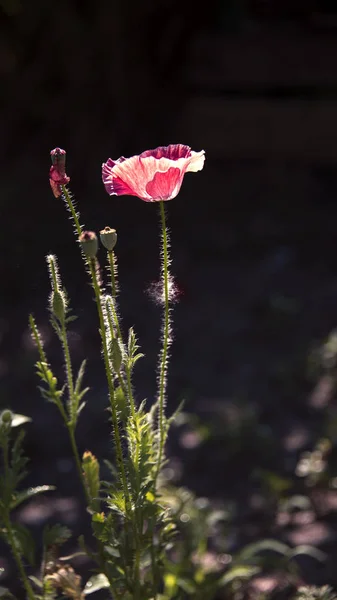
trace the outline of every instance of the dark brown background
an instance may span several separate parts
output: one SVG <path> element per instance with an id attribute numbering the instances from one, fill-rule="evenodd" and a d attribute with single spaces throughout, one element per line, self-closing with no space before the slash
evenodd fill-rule
<path id="1" fill-rule="evenodd" d="M 51 504 L 38 504 L 34 518 L 24 513 L 37 530 L 46 518 L 68 519 L 78 534 L 82 523 L 76 498 L 78 490 L 65 434 L 53 407 L 45 406 L 35 388 L 34 357 L 27 329 L 27 314 L 32 311 L 49 339 L 46 306 L 48 283 L 43 255 L 55 251 L 78 320 L 72 325 L 71 340 L 76 363 L 88 355 L 88 383 L 93 387 L 78 435 L 79 445 L 104 455 L 112 451 L 103 439 L 106 432 L 105 398 L 93 301 L 61 202 L 54 199 L 48 186 L 49 150 L 57 145 L 67 149 L 71 186 L 86 226 L 96 230 L 106 225 L 117 227 L 123 325 L 135 325 L 146 357 L 137 373 L 138 397 L 152 399 L 156 388 L 156 359 L 160 313 L 146 292 L 159 272 L 157 210 L 135 198 L 108 198 L 100 181 L 100 164 L 110 156 L 131 155 L 153 146 L 179 142 L 206 149 L 205 171 L 186 177 L 180 196 L 168 205 L 172 244 L 172 268 L 183 294 L 175 310 L 174 340 L 169 388 L 169 410 L 184 396 L 188 410 L 217 421 L 216 440 L 208 449 L 188 449 L 174 432 L 170 452 L 183 467 L 182 481 L 202 495 L 235 500 L 243 522 L 238 529 L 243 538 L 276 534 L 268 520 L 253 527 L 247 492 L 257 487 L 253 475 L 258 468 L 273 469 L 292 478 L 300 451 L 311 447 L 323 429 L 325 412 L 309 403 L 315 382 L 308 375 L 308 355 L 337 324 L 336 198 L 337 184 L 337 18 L 332 1 L 211 1 L 200 10 L 194 2 L 59 2 L 3 0 L 1 4 L 1 106 L 0 273 L 0 382 L 1 404 L 35 417 L 26 439 L 35 470 L 30 483 L 55 483 L 60 490 Z M 298 528 L 298 541 L 288 532 L 276 532 L 290 543 L 310 542 L 330 550 L 331 562 L 318 573 L 308 565 L 306 579 L 317 583 L 334 582 L 333 556 L 336 551 L 335 512 L 331 509 L 328 520 Z M 236 448 L 226 436 L 232 416 L 250 415 L 256 433 L 242 436 Z M 51 340 L 46 346 L 61 376 L 62 367 L 57 346 Z"/>

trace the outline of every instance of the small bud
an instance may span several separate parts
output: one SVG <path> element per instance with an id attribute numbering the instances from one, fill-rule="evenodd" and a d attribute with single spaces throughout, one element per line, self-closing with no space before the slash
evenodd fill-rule
<path id="1" fill-rule="evenodd" d="M 50 152 L 50 153 L 52 164 L 53 165 L 65 169 L 66 155 L 66 151 L 60 148 L 57 147 Z"/>
<path id="2" fill-rule="evenodd" d="M 65 298 L 63 293 L 58 290 L 56 290 L 52 292 L 51 299 L 51 311 L 56 318 L 62 323 L 64 321 L 66 314 L 66 303 Z"/>
<path id="3" fill-rule="evenodd" d="M 82 467 L 85 481 L 87 489 L 90 499 L 91 503 L 90 504 L 92 509 L 98 511 L 99 505 L 100 479 L 100 469 L 98 461 L 96 457 L 89 451 L 85 451 L 83 455 L 82 462 Z"/>
<path id="4" fill-rule="evenodd" d="M 81 245 L 82 249 L 84 253 L 87 258 L 91 259 L 95 258 L 98 250 L 98 242 L 97 237 L 95 233 L 91 231 L 84 231 L 79 238 L 79 241 Z"/>
<path id="5" fill-rule="evenodd" d="M 7 425 L 11 425 L 13 417 L 12 412 L 9 410 L 7 409 L 2 412 L 1 417 L 2 423 Z"/>
<path id="6" fill-rule="evenodd" d="M 52 165 L 50 169 L 49 176 L 50 185 L 54 195 L 57 199 L 62 193 L 61 185 L 66 185 L 70 182 L 70 178 L 66 174 L 65 170 L 66 154 L 65 150 L 59 148 L 55 148 L 50 154 L 51 155 Z"/>
<path id="7" fill-rule="evenodd" d="M 112 252 L 117 242 L 117 233 L 115 229 L 111 229 L 111 228 L 107 226 L 102 230 L 100 232 L 100 237 L 102 244 L 108 251 L 108 252 Z"/>

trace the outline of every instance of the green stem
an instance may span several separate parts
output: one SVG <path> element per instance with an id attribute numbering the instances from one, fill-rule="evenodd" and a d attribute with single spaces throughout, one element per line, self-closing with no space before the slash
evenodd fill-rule
<path id="1" fill-rule="evenodd" d="M 73 372 L 71 359 L 65 323 L 63 322 L 61 326 L 61 341 L 65 364 L 66 377 L 68 389 L 68 402 L 69 418 L 72 420 L 70 421 L 76 423 L 76 410 L 74 392 Z"/>
<path id="2" fill-rule="evenodd" d="M 21 556 L 16 547 L 16 544 L 12 526 L 9 515 L 7 515 L 4 519 L 5 526 L 7 531 L 8 539 L 12 552 L 13 556 L 18 568 L 23 586 L 24 586 L 27 596 L 29 600 L 35 600 L 35 596 L 34 592 L 30 583 L 23 564 Z"/>
<path id="3" fill-rule="evenodd" d="M 70 196 L 69 192 L 66 187 L 65 185 L 61 185 L 62 192 L 64 196 L 66 203 L 71 214 L 74 222 L 76 231 L 78 235 L 79 236 L 80 236 L 82 232 L 82 228 L 79 221 L 78 214 L 77 214 Z"/>
<path id="4" fill-rule="evenodd" d="M 16 546 L 16 542 L 10 517 L 10 510 L 7 505 L 6 510 L 4 517 L 4 524 L 7 531 L 9 545 L 10 545 L 14 559 L 17 565 L 20 575 L 22 583 L 26 591 L 29 600 L 35 600 L 35 595 L 30 583 L 23 564 L 21 556 Z M 8 438 L 3 445 L 4 476 L 5 482 L 5 489 L 8 490 L 9 489 L 8 480 L 10 470 L 9 465 Z"/>
<path id="5" fill-rule="evenodd" d="M 103 356 L 108 387 L 114 434 L 115 438 L 116 454 L 117 461 L 119 465 L 121 478 L 124 492 L 127 510 L 129 513 L 130 507 L 130 498 L 128 489 L 124 464 L 123 459 L 123 455 L 120 435 L 118 423 L 114 386 L 110 365 L 109 354 L 104 319 L 102 310 L 100 289 L 98 284 L 95 266 L 95 259 L 88 260 L 91 277 L 95 295 L 99 321 L 101 338 L 102 342 Z"/>
<path id="6" fill-rule="evenodd" d="M 128 365 L 125 365 L 126 376 L 127 382 L 127 388 L 125 387 L 125 383 L 120 370 L 117 373 L 120 385 L 126 398 L 130 399 L 129 400 L 130 409 L 135 425 L 136 423 L 136 412 L 135 403 L 133 395 L 132 385 L 131 380 L 131 374 Z M 114 300 L 112 297 L 112 301 L 109 302 L 109 307 L 111 308 L 113 323 L 117 332 L 117 335 L 121 343 L 124 347 L 118 316 Z M 113 326 L 111 322 L 109 312 L 108 317 L 110 331 L 112 336 L 114 336 L 114 331 Z"/>
<path id="7" fill-rule="evenodd" d="M 130 519 L 135 537 L 137 537 L 133 520 L 130 496 L 127 483 L 125 468 L 123 460 L 123 453 L 117 415 L 117 408 L 115 400 L 115 395 L 114 384 L 110 364 L 107 338 L 104 319 L 101 302 L 101 294 L 96 273 L 96 267 L 95 259 L 88 259 L 88 264 L 95 295 L 102 343 L 103 357 L 108 387 L 113 429 L 115 441 L 116 457 L 124 493 L 125 500 L 126 522 L 126 528 L 127 538 L 129 529 L 127 519 Z M 127 580 L 128 578 L 127 567 L 125 564 L 125 574 Z"/>
<path id="8" fill-rule="evenodd" d="M 164 296 L 164 314 L 163 327 L 162 348 L 160 358 L 159 398 L 159 447 L 157 471 L 157 477 L 160 471 L 162 463 L 166 438 L 165 419 L 165 406 L 167 379 L 167 370 L 168 354 L 170 338 L 169 294 L 169 264 L 168 241 L 168 237 L 165 214 L 164 202 L 160 201 L 160 209 L 162 232 L 162 264 L 161 273 Z"/>
<path id="9" fill-rule="evenodd" d="M 117 293 L 116 277 L 115 268 L 115 256 L 113 251 L 108 251 L 109 266 L 111 279 L 111 283 L 112 297 L 116 299 Z M 119 334 L 120 336 L 120 332 L 119 330 Z"/>
<path id="10" fill-rule="evenodd" d="M 86 259 L 83 257 L 88 268 L 91 278 L 96 300 L 102 344 L 103 356 L 108 387 L 112 418 L 113 427 L 115 439 L 116 455 L 117 461 L 119 465 L 125 499 L 126 511 L 131 516 L 131 505 L 123 459 L 122 447 L 118 424 L 117 411 L 114 395 L 114 388 L 113 379 L 111 373 L 104 319 L 101 303 L 101 297 L 100 288 L 97 280 L 95 259 Z M 73 219 L 77 236 L 80 237 L 82 230 L 79 219 L 68 191 L 66 187 L 61 185 L 65 201 Z M 113 586 L 110 581 L 110 588 L 113 592 Z"/>
<path id="11" fill-rule="evenodd" d="M 86 501 L 89 507 L 91 501 L 85 480 L 84 476 L 81 462 L 75 437 L 75 433 L 73 425 L 68 424 L 67 427 L 72 450 L 76 465 L 78 473 L 85 495 Z"/>
<path id="12" fill-rule="evenodd" d="M 109 326 L 110 334 L 112 338 L 116 339 L 115 335 L 114 326 L 118 329 L 116 325 L 118 322 L 118 317 L 116 312 L 114 306 L 112 298 L 108 297 L 106 305 L 107 311 L 107 318 Z M 127 399 L 128 395 L 128 391 L 125 384 L 120 368 L 115 370 L 118 378 L 119 384 L 123 392 L 125 398 Z M 109 311 L 111 308 L 112 318 Z"/>

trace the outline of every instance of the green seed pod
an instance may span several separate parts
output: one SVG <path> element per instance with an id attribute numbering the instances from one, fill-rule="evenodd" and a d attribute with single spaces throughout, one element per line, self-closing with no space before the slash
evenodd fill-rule
<path id="1" fill-rule="evenodd" d="M 109 251 L 107 252 L 112 252 L 117 242 L 117 233 L 115 229 L 111 229 L 111 228 L 107 226 L 102 230 L 100 232 L 100 238 L 102 245 Z"/>
<path id="2" fill-rule="evenodd" d="M 11 425 L 13 417 L 12 412 L 9 410 L 7 409 L 2 412 L 1 417 L 2 423 L 7 425 Z"/>
<path id="3" fill-rule="evenodd" d="M 98 241 L 97 237 L 95 233 L 91 231 L 84 231 L 79 238 L 80 245 L 85 255 L 88 259 L 92 259 L 96 257 L 98 250 Z"/>

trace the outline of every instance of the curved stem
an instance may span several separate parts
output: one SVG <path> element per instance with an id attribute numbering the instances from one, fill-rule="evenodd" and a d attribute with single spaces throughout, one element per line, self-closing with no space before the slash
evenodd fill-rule
<path id="1" fill-rule="evenodd" d="M 159 398 L 159 424 L 159 447 L 157 471 L 158 476 L 162 463 L 166 438 L 165 415 L 165 406 L 167 379 L 167 370 L 168 354 L 170 339 L 170 326 L 169 303 L 169 263 L 168 240 L 168 234 L 166 224 L 164 202 L 160 201 L 160 211 L 162 231 L 162 258 L 161 275 L 163 288 L 164 302 L 164 312 L 163 327 L 162 348 L 160 358 Z"/>

